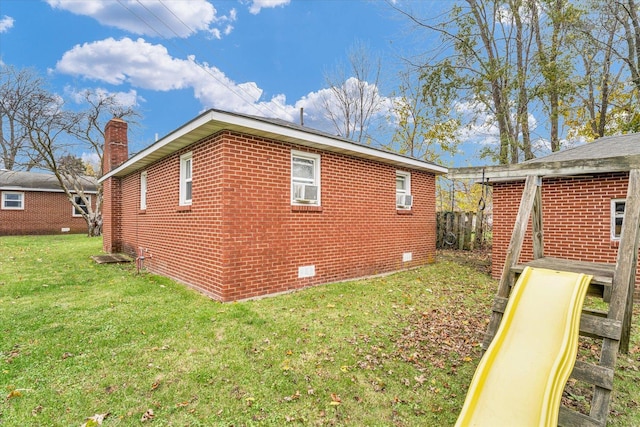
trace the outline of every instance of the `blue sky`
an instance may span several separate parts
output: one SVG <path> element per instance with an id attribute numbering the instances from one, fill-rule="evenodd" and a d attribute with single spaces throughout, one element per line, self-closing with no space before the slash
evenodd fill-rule
<path id="1" fill-rule="evenodd" d="M 394 89 L 395 75 L 403 65 L 401 59 L 424 51 L 425 45 L 434 42 L 412 31 L 411 24 L 383 1 L 352 0 L 76 0 L 0 0 L 0 61 L 18 68 L 33 67 L 51 83 L 51 89 L 69 99 L 84 89 L 101 90 L 118 94 L 122 102 L 134 105 L 142 114 L 139 127 L 132 129 L 130 136 L 131 151 L 138 151 L 190 120 L 206 109 L 212 108 L 299 121 L 299 107 L 304 107 L 306 125 L 328 131 L 333 131 L 320 114 L 318 98 L 327 92 L 324 74 L 341 62 L 346 63 L 348 49 L 358 42 L 363 43 L 382 60 L 380 95 L 386 97 Z M 444 9 L 451 2 L 413 2 L 424 10 Z"/>

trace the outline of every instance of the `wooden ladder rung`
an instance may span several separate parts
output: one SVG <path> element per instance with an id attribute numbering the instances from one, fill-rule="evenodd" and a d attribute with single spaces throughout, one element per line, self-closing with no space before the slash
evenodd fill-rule
<path id="1" fill-rule="evenodd" d="M 559 413 L 558 425 L 562 427 L 602 427 L 606 426 L 606 421 L 601 421 L 587 415 L 582 414 L 567 408 L 561 405 Z"/>
<path id="2" fill-rule="evenodd" d="M 503 314 L 504 314 L 505 309 L 508 301 L 508 298 L 507 298 L 496 296 L 493 303 L 492 308 L 491 308 L 493 312 L 497 312 Z"/>
<path id="3" fill-rule="evenodd" d="M 614 340 L 620 340 L 622 332 L 622 323 L 623 322 L 607 318 L 583 313 L 580 322 L 580 334 L 600 338 L 608 338 Z"/>
<path id="4" fill-rule="evenodd" d="M 611 368 L 580 361 L 576 361 L 572 372 L 571 377 L 579 381 L 582 381 L 609 390 L 613 390 L 614 370 Z"/>

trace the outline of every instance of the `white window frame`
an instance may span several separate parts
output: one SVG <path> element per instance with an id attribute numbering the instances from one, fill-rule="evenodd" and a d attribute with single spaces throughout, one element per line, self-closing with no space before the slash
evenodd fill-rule
<path id="1" fill-rule="evenodd" d="M 612 199 L 611 202 L 610 218 L 611 228 L 611 239 L 616 241 L 620 241 L 620 235 L 616 235 L 616 219 L 620 218 L 624 221 L 624 211 L 622 214 L 616 213 L 616 204 L 621 203 L 625 203 L 625 209 L 626 207 L 626 199 Z"/>
<path id="2" fill-rule="evenodd" d="M 396 170 L 396 196 L 401 195 L 399 194 L 406 195 L 411 195 L 411 173 L 406 171 Z M 404 178 L 405 184 L 405 189 L 401 190 L 397 188 L 397 181 L 400 177 Z M 401 206 L 397 204 L 397 196 L 396 198 L 396 208 L 402 210 L 410 210 L 411 206 L 407 207 L 405 206 Z"/>
<path id="3" fill-rule="evenodd" d="M 301 206 L 305 206 L 309 205 L 314 206 L 321 206 L 321 156 L 317 154 L 293 150 L 291 152 L 291 174 L 290 197 L 292 205 Z M 295 195 L 294 184 L 304 184 L 317 186 L 317 200 L 308 202 L 296 200 Z M 294 169 L 293 165 L 296 158 L 314 162 L 313 163 L 314 170 L 313 173 L 313 179 L 308 179 L 296 178 L 294 175 Z"/>
<path id="4" fill-rule="evenodd" d="M 193 185 L 192 181 L 193 167 L 193 157 L 191 152 L 181 155 L 180 158 L 180 179 L 179 202 L 179 206 L 188 206 L 192 205 L 192 201 Z M 191 192 L 191 197 L 187 198 L 187 186 L 190 186 Z M 187 167 L 189 168 L 188 173 L 187 172 Z"/>
<path id="5" fill-rule="evenodd" d="M 75 205 L 72 204 L 72 216 L 75 217 L 82 217 L 82 214 L 79 213 Z M 83 203 L 82 202 L 81 196 L 77 195 L 74 195 L 74 201 L 79 204 Z M 91 195 L 86 195 L 85 193 L 85 197 L 90 207 L 91 203 Z M 80 199 L 79 203 L 78 199 Z"/>
<path id="6" fill-rule="evenodd" d="M 2 204 L 1 208 L 4 210 L 24 210 L 25 201 L 24 192 L 12 191 L 2 191 Z M 16 200 L 7 200 L 7 195 L 20 195 L 20 207 L 10 206 L 6 206 L 6 203 L 10 201 L 12 202 L 16 202 Z"/>
<path id="7" fill-rule="evenodd" d="M 147 206 L 147 190 L 148 186 L 147 173 L 146 171 L 142 171 L 140 175 L 140 210 L 146 210 Z"/>

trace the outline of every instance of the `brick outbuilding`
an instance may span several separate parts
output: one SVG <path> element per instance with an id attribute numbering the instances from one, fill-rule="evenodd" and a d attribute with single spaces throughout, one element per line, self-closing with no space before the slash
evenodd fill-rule
<path id="1" fill-rule="evenodd" d="M 126 122 L 114 119 L 106 126 L 103 219 L 104 251 L 124 252 L 142 259 L 146 270 L 170 277 L 221 301 L 230 301 L 293 290 L 308 286 L 400 270 L 433 262 L 435 257 L 435 178 L 447 170 L 438 165 L 379 150 L 331 135 L 279 120 L 261 118 L 215 110 L 209 110 L 132 157 L 127 159 Z"/>
<path id="2" fill-rule="evenodd" d="M 0 170 L 0 236 L 7 235 L 46 235 L 66 233 L 87 233 L 87 224 L 83 217 L 71 203 L 53 174 L 19 171 Z M 97 191 L 96 182 L 94 178 L 86 177 L 82 179 L 84 191 L 94 207 Z"/>
<path id="3" fill-rule="evenodd" d="M 525 175 L 537 175 L 541 177 L 541 190 L 545 256 L 580 261 L 615 264 L 620 240 L 621 225 L 624 217 L 630 169 L 640 167 L 640 133 L 602 138 L 590 143 L 515 165 L 485 167 L 484 175 L 493 190 L 493 224 L 492 277 L 500 278 L 522 195 Z M 450 171 L 450 178 L 481 178 L 483 168 L 462 168 Z M 520 262 L 525 263 L 534 259 L 530 224 L 520 256 Z M 636 273 L 636 301 L 640 296 L 640 266 Z"/>

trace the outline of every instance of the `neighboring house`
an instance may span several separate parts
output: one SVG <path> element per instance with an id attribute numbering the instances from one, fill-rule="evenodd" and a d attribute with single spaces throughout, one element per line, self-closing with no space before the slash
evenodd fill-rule
<path id="1" fill-rule="evenodd" d="M 344 139 L 283 121 L 209 110 L 129 159 L 127 150 L 127 124 L 115 118 L 105 127 L 103 231 L 105 252 L 123 252 L 143 258 L 144 267 L 150 271 L 173 278 L 221 301 L 229 301 L 288 291 L 309 286 L 399 270 L 433 262 L 435 257 L 435 177 L 447 171 L 441 166 L 379 150 Z"/>
<path id="2" fill-rule="evenodd" d="M 543 177 L 541 186 L 544 256 L 574 260 L 615 264 L 627 194 L 629 170 L 640 167 L 640 133 L 602 138 L 590 143 L 515 165 L 488 167 L 484 168 L 485 177 L 493 188 L 493 226 L 492 277 L 499 278 L 502 270 L 524 186 L 524 176 L 532 173 Z M 463 168 L 451 171 L 449 175 L 454 178 L 481 178 L 483 168 Z M 530 226 L 519 262 L 529 262 L 533 257 Z M 636 299 L 640 298 L 640 266 L 636 273 Z"/>
<path id="3" fill-rule="evenodd" d="M 87 224 L 79 211 L 72 205 L 53 174 L 17 171 L 0 170 L 0 235 L 19 235 L 73 233 L 87 233 Z M 89 195 L 92 205 L 95 204 L 96 182 L 94 178 L 86 178 L 85 193 Z"/>

